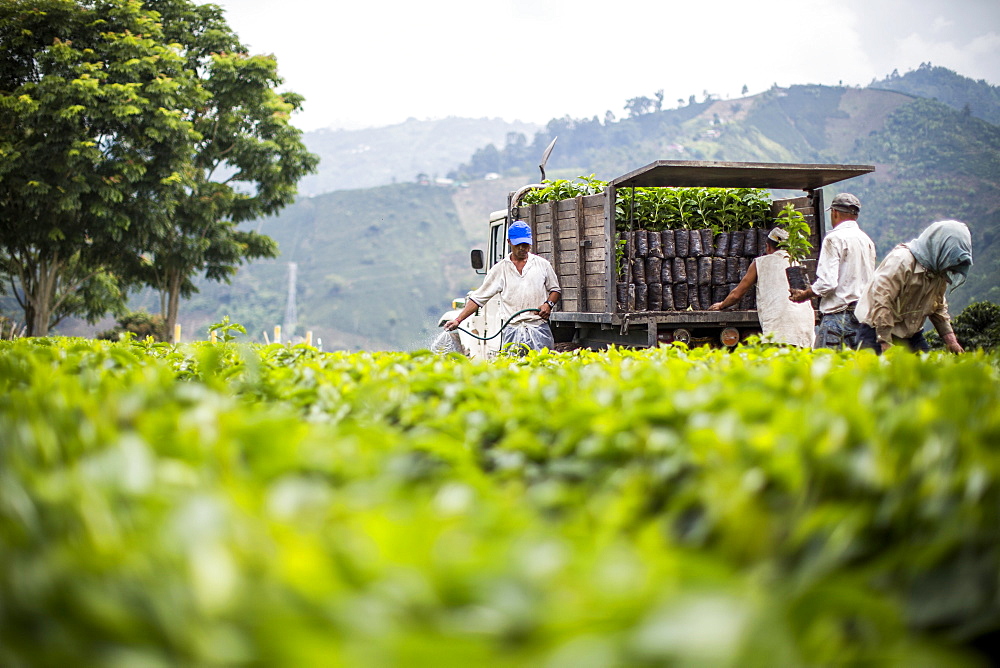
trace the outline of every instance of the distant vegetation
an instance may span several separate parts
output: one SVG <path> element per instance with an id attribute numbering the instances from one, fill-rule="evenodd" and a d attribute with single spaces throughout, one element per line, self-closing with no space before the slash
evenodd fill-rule
<path id="1" fill-rule="evenodd" d="M 952 319 L 952 326 L 959 341 L 966 350 L 980 349 L 987 350 L 1000 349 L 1000 305 L 987 301 L 973 303 L 965 308 L 962 312 Z M 928 339 L 932 346 L 936 348 L 943 348 L 944 346 L 936 332 L 932 332 Z"/>
<path id="2" fill-rule="evenodd" d="M 928 63 L 922 63 L 916 70 L 900 75 L 895 71 L 884 79 L 872 82 L 868 87 L 896 91 L 923 98 L 936 100 L 964 113 L 983 119 L 995 125 L 1000 125 L 1000 87 L 988 84 L 985 80 L 974 81 L 944 67 L 936 67 Z"/>

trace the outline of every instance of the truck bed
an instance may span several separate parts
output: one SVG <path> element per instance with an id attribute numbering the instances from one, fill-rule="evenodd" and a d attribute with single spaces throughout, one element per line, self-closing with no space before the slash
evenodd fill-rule
<path id="1" fill-rule="evenodd" d="M 552 322 L 605 324 L 619 326 L 626 323 L 648 323 L 653 322 L 680 326 L 685 324 L 726 326 L 731 325 L 759 325 L 757 310 L 743 311 L 737 310 L 715 311 L 636 311 L 632 312 L 604 313 L 561 311 L 556 310 L 549 316 Z"/>

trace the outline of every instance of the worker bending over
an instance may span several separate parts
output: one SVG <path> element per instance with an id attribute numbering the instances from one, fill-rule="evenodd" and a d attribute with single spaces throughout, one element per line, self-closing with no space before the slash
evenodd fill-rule
<path id="1" fill-rule="evenodd" d="M 905 343 L 912 351 L 928 351 L 929 347 L 922 330 L 925 318 L 929 317 L 948 349 L 956 354 L 964 352 L 952 329 L 945 292 L 949 286 L 953 289 L 965 282 L 972 264 L 971 234 L 966 224 L 952 220 L 932 223 L 915 239 L 895 247 L 882 262 L 858 302 L 855 313 L 860 323 L 859 336 L 861 344 L 881 354 L 895 343 Z"/>

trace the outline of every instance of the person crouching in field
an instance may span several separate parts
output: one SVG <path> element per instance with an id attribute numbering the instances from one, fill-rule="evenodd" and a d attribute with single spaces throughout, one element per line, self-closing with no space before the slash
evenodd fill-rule
<path id="1" fill-rule="evenodd" d="M 796 303 L 789 300 L 789 286 L 785 270 L 790 265 L 787 251 L 779 249 L 779 244 L 788 238 L 788 231 L 777 227 L 769 232 L 766 242 L 766 254 L 755 259 L 740 282 L 723 301 L 711 305 L 708 310 L 719 311 L 738 303 L 747 290 L 756 283 L 757 307 L 763 337 L 767 342 L 788 344 L 801 347 L 809 347 L 813 345 L 815 316 L 810 303 L 806 302 Z"/>
<path id="2" fill-rule="evenodd" d="M 971 234 L 966 224 L 953 220 L 932 223 L 914 240 L 897 246 L 886 256 L 858 301 L 855 314 L 860 323 L 859 344 L 880 354 L 895 343 L 903 342 L 914 352 L 930 350 L 922 331 L 925 318 L 929 317 L 949 351 L 956 353 L 964 352 L 952 329 L 945 293 L 950 284 L 953 289 L 965 282 L 972 263 Z"/>
<path id="3" fill-rule="evenodd" d="M 518 220 L 511 223 L 508 229 L 508 243 L 511 252 L 488 271 L 481 288 L 468 294 L 468 300 L 462 311 L 455 318 L 444 325 L 445 331 L 453 331 L 465 319 L 498 294 L 500 301 L 499 316 L 502 323 L 524 309 L 537 309 L 537 313 L 533 311 L 516 315 L 500 336 L 503 349 L 513 344 L 523 348 L 538 350 L 545 348 L 554 349 L 554 339 L 547 320 L 561 295 L 561 289 L 553 267 L 546 259 L 530 252 L 532 240 L 530 227 L 523 221 Z"/>

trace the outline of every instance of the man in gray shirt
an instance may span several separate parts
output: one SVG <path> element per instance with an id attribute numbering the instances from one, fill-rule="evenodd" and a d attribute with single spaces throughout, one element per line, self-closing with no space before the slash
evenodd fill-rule
<path id="1" fill-rule="evenodd" d="M 814 347 L 840 348 L 844 346 L 854 349 L 858 348 L 858 322 L 854 314 L 854 307 L 874 274 L 876 263 L 875 245 L 857 224 L 861 206 L 857 197 L 847 192 L 835 196 L 830 206 L 832 229 L 824 238 L 819 257 L 814 284 L 803 290 L 790 290 L 790 299 L 795 302 L 802 302 L 818 296 L 821 316 Z"/>

